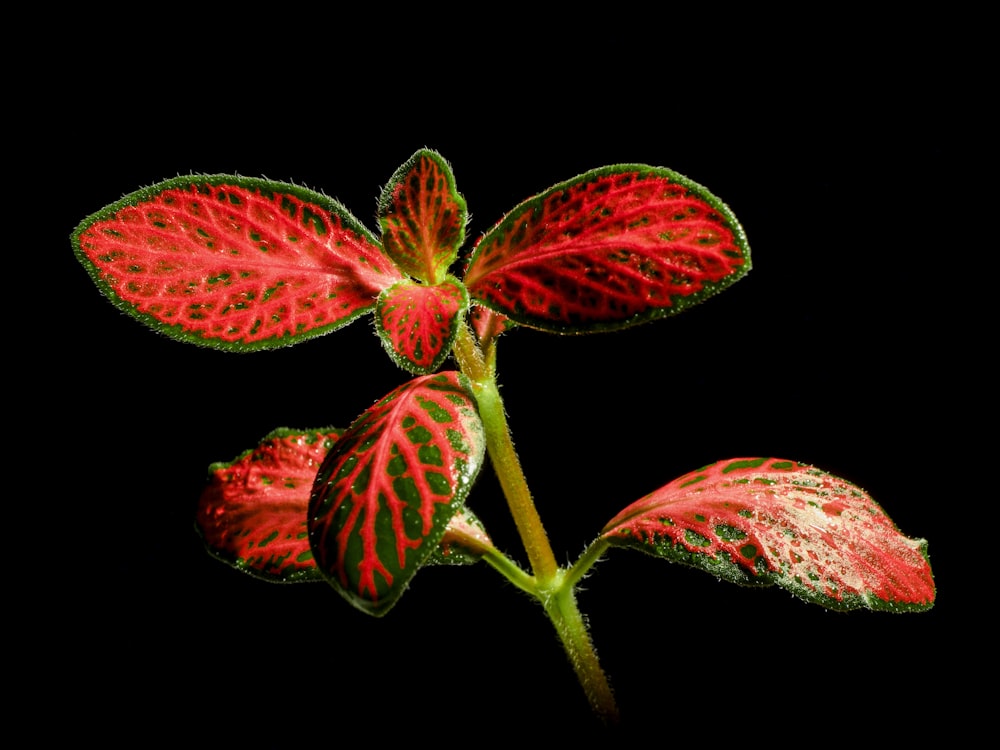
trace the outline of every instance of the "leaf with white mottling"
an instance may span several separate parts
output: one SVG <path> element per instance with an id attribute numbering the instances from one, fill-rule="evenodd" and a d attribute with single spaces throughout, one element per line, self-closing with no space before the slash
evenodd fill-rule
<path id="1" fill-rule="evenodd" d="M 601 536 L 613 545 L 628 547 L 704 569 L 724 579 L 743 584 L 776 584 L 807 600 L 829 608 L 844 610 L 865 607 L 877 610 L 900 611 L 925 610 L 934 605 L 935 587 L 924 540 L 905 538 L 877 503 L 856 485 L 815 468 L 792 461 L 767 458 L 724 460 L 679 478 L 626 508 L 606 526 Z"/>

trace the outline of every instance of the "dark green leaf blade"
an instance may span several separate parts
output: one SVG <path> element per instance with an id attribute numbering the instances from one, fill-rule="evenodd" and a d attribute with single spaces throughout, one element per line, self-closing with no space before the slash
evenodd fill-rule
<path id="1" fill-rule="evenodd" d="M 739 584 L 779 585 L 803 599 L 837 611 L 862 608 L 891 611 L 921 611 L 934 606 L 935 588 L 924 540 L 904 537 L 877 503 L 859 487 L 815 468 L 792 461 L 766 458 L 724 460 L 679 478 L 626 508 L 604 528 L 601 536 L 615 546 L 629 547 L 700 568 Z"/>
<path id="2" fill-rule="evenodd" d="M 425 563 L 443 537 L 449 521 L 462 504 L 481 465 L 485 448 L 483 429 L 467 380 L 456 371 L 418 377 L 387 395 L 356 420 L 330 452 L 316 477 L 308 512 L 310 543 L 318 566 L 333 587 L 357 608 L 376 616 L 387 612 L 403 593 L 416 571 Z"/>

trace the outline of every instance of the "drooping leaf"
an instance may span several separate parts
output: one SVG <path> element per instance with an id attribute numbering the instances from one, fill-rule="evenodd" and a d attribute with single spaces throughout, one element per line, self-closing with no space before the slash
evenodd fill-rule
<path id="1" fill-rule="evenodd" d="M 924 540 L 905 538 L 877 503 L 859 487 L 815 468 L 787 460 L 754 458 L 724 460 L 679 478 L 626 508 L 606 526 L 601 535 L 614 545 L 629 547 L 707 570 L 724 579 L 743 584 L 778 584 L 803 599 L 833 609 L 866 608 L 893 611 L 925 610 L 934 605 L 935 589 Z"/>
<path id="2" fill-rule="evenodd" d="M 219 559 L 249 574 L 274 582 L 297 582 L 323 579 L 314 563 L 307 532 L 307 512 L 310 493 L 319 467 L 342 431 L 331 428 L 304 431 L 282 428 L 269 433 L 256 448 L 246 451 L 234 461 L 214 464 L 209 468 L 210 480 L 199 501 L 196 516 L 197 526 L 210 552 Z"/>
<path id="3" fill-rule="evenodd" d="M 749 248 L 742 229 L 730 209 L 703 187 L 667 169 L 636 165 L 617 165 L 594 170 L 553 187 L 516 207 L 479 240 L 470 258 L 464 280 L 472 298 L 526 326 L 557 332 L 582 332 L 620 328 L 681 311 L 732 284 L 750 270 Z"/>
<path id="4" fill-rule="evenodd" d="M 133 193 L 84 220 L 71 235 L 76 254 L 100 289 L 121 309 L 154 328 L 181 340 L 231 350 L 251 350 L 287 345 L 334 330 L 374 307 L 378 293 L 403 277 L 382 252 L 377 240 L 340 204 L 319 193 L 294 185 L 228 175 L 198 175 L 172 179 Z"/>
<path id="5" fill-rule="evenodd" d="M 483 428 L 465 377 L 450 371 L 416 378 L 390 393 L 359 417 L 338 441 L 321 466 L 314 485 L 308 513 L 311 546 L 318 565 L 330 583 L 357 608 L 380 616 L 390 609 L 441 540 L 448 523 L 462 504 L 480 467 L 484 452 Z"/>
<path id="6" fill-rule="evenodd" d="M 441 284 L 463 241 L 467 213 L 465 200 L 456 190 L 454 177 L 450 167 L 440 154 L 425 149 L 417 152 L 396 171 L 383 190 L 379 203 L 379 213 L 385 251 L 403 271 L 413 277 L 431 284 Z"/>
<path id="7" fill-rule="evenodd" d="M 233 461 L 213 464 L 209 469 L 210 479 L 199 501 L 196 516 L 197 527 L 210 553 L 233 567 L 266 581 L 282 583 L 322 581 L 323 577 L 315 563 L 308 540 L 307 518 L 310 495 L 318 468 L 343 430 L 328 428 L 317 430 L 297 430 L 281 428 L 267 435 L 256 448 L 246 451 Z M 492 544 L 480 520 L 464 506 L 452 517 L 438 546 L 427 560 L 427 564 L 458 565 L 475 563 Z"/>
<path id="8" fill-rule="evenodd" d="M 384 291 L 379 298 L 375 313 L 376 329 L 386 350 L 399 366 L 415 374 L 426 374 L 435 371 L 447 357 L 468 304 L 468 298 L 463 284 L 452 277 L 447 277 L 441 284 L 431 285 L 405 280 Z"/>

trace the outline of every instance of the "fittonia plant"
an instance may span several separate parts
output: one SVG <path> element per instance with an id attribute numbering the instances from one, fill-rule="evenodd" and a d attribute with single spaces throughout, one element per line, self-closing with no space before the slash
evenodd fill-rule
<path id="1" fill-rule="evenodd" d="M 667 169 L 628 164 L 600 168 L 557 185 L 515 207 L 477 241 L 454 272 L 465 237 L 466 207 L 447 162 L 436 152 L 421 149 L 395 172 L 377 204 L 380 236 L 373 234 L 337 201 L 296 185 L 228 175 L 195 175 L 172 179 L 129 195 L 85 219 L 71 236 L 75 252 L 98 286 L 114 304 L 153 328 L 183 341 L 239 352 L 287 346 L 334 330 L 369 312 L 388 356 L 415 377 L 380 399 L 345 429 L 276 430 L 234 461 L 214 464 L 197 512 L 197 525 L 211 554 L 242 571 L 275 582 L 326 581 L 356 608 L 379 617 L 391 609 L 422 565 L 486 563 L 540 603 L 557 631 L 594 711 L 610 722 L 618 712 L 576 602 L 574 589 L 608 547 L 626 547 L 694 566 L 739 584 L 777 584 L 803 599 L 833 609 L 920 611 L 933 606 L 935 590 L 925 542 L 904 537 L 875 501 L 852 483 L 794 461 L 775 458 L 733 458 L 694 470 L 627 506 L 604 526 L 574 565 L 558 566 L 514 451 L 496 378 L 496 350 L 501 332 L 517 325 L 562 334 L 614 330 L 675 314 L 731 285 L 750 270 L 749 249 L 742 229 L 728 207 L 701 186 Z M 526 571 L 497 547 L 465 501 L 488 453 L 531 563 Z M 457 369 L 441 369 L 450 354 Z"/>

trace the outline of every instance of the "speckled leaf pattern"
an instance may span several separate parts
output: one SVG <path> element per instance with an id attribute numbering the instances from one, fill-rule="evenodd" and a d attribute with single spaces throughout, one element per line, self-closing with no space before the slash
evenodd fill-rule
<path id="1" fill-rule="evenodd" d="M 72 236 L 75 252 L 99 287 L 120 308 L 158 330 L 185 341 L 232 350 L 252 350 L 286 345 L 334 330 L 374 307 L 378 293 L 403 277 L 382 252 L 377 240 L 340 204 L 323 195 L 298 186 L 230 175 L 177 177 L 132 194 L 85 219 Z"/>
<path id="2" fill-rule="evenodd" d="M 459 373 L 450 371 L 419 377 L 398 388 L 365 412 L 343 435 L 326 458 L 316 478 L 308 512 L 311 547 L 319 567 L 329 582 L 357 608 L 379 616 L 389 610 L 439 543 L 452 516 L 461 507 L 482 462 L 485 442 L 482 425 L 466 380 Z"/>
<path id="3" fill-rule="evenodd" d="M 777 584 L 808 601 L 839 610 L 863 608 L 892 611 L 925 610 L 934 605 L 935 587 L 924 540 L 905 538 L 881 508 L 861 488 L 818 469 L 792 461 L 769 458 L 747 458 L 722 461 L 687 474 L 628 507 L 607 525 L 601 535 L 615 545 L 630 547 L 707 570 L 722 578 L 742 584 Z"/>
<path id="4" fill-rule="evenodd" d="M 244 453 L 234 461 L 214 464 L 209 469 L 210 479 L 199 501 L 196 516 L 197 526 L 210 552 L 218 558 L 249 574 L 276 582 L 323 580 L 314 562 L 307 534 L 307 510 L 309 497 L 318 468 L 342 431 L 326 428 L 318 430 L 279 429 L 266 436 L 257 447 Z"/>
<path id="5" fill-rule="evenodd" d="M 454 177 L 449 165 L 439 153 L 421 149 L 399 168 L 384 188 L 379 203 L 379 215 L 385 250 L 399 268 L 414 278 L 433 284 L 440 283 L 455 259 L 463 240 L 467 213 L 465 200 L 456 190 Z"/>
<path id="6" fill-rule="evenodd" d="M 750 268 L 749 248 L 742 229 L 728 207 L 701 186 L 669 170 L 641 165 L 618 165 L 591 171 L 554 187 L 516 207 L 480 239 L 472 253 L 464 279 L 471 298 L 524 325 L 557 332 L 582 332 L 619 328 L 679 312 L 740 279 Z"/>
<path id="7" fill-rule="evenodd" d="M 386 350 L 398 365 L 415 374 L 427 374 L 437 369 L 448 355 L 468 303 L 468 298 L 464 286 L 454 278 L 449 277 L 443 282 L 434 286 L 408 280 L 400 282 L 381 294 L 376 307 L 376 329 Z"/>

